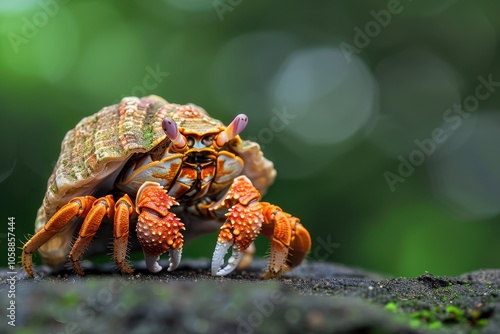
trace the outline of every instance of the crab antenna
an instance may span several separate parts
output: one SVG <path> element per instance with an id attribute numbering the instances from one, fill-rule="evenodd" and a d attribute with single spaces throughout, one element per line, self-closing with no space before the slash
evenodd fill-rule
<path id="1" fill-rule="evenodd" d="M 165 118 L 162 122 L 162 127 L 164 131 L 167 136 L 172 142 L 172 146 L 176 151 L 181 150 L 182 150 L 187 147 L 187 142 L 186 138 L 182 135 L 178 129 L 176 122 L 171 118 Z"/>
<path id="2" fill-rule="evenodd" d="M 242 132 L 248 123 L 248 117 L 244 114 L 238 114 L 235 118 L 229 125 L 225 130 L 218 134 L 215 140 L 217 146 L 221 147 L 227 142 L 235 137 Z"/>

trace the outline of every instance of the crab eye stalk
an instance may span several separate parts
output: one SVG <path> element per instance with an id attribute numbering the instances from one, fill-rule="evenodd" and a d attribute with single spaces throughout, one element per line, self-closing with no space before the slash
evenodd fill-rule
<path id="1" fill-rule="evenodd" d="M 162 127 L 164 131 L 167 136 L 171 141 L 171 146 L 173 150 L 178 151 L 182 151 L 187 149 L 187 142 L 186 138 L 182 135 L 178 129 L 177 125 L 172 118 L 165 118 L 162 122 Z"/>
<path id="2" fill-rule="evenodd" d="M 229 125 L 226 129 L 217 135 L 214 141 L 217 146 L 221 147 L 227 142 L 235 137 L 242 132 L 248 123 L 248 117 L 244 114 L 238 114 L 235 118 Z"/>

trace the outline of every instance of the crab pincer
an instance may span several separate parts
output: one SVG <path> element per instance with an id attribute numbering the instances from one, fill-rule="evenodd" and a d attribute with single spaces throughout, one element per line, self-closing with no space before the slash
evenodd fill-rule
<path id="1" fill-rule="evenodd" d="M 149 181 L 144 183 L 138 191 L 138 195 L 136 199 L 136 210 L 139 216 L 136 228 L 138 240 L 142 247 L 145 257 L 146 265 L 149 270 L 154 273 L 161 271 L 162 267 L 158 263 L 160 256 L 168 251 L 170 264 L 167 271 L 172 271 L 176 269 L 181 260 L 183 241 L 183 236 L 180 231 L 184 229 L 184 225 L 176 215 L 169 211 L 170 207 L 178 204 L 173 197 L 169 196 L 163 188 L 158 183 Z"/>
<path id="2" fill-rule="evenodd" d="M 311 247 L 311 239 L 307 230 L 300 224 L 300 220 L 285 212 L 281 208 L 266 202 L 259 202 L 260 194 L 247 177 L 243 175 L 236 178 L 226 194 L 219 203 L 214 204 L 213 210 L 219 210 L 223 207 L 228 208 L 226 222 L 222 225 L 212 260 L 211 272 L 215 276 L 224 276 L 236 269 L 243 258 L 246 251 L 258 234 L 263 234 L 271 240 L 270 257 L 268 267 L 262 278 L 271 278 L 278 277 L 283 273 L 300 264 L 307 254 Z M 225 255 L 232 246 L 232 255 L 224 268 L 220 269 L 224 262 Z"/>
<path id="3" fill-rule="evenodd" d="M 211 271 L 213 276 L 224 276 L 236 269 L 243 257 L 244 253 L 253 241 L 260 233 L 264 219 L 262 212 L 262 207 L 259 202 L 260 194 L 245 175 L 236 178 L 221 203 L 215 206 L 215 208 L 225 207 L 229 209 L 226 215 L 226 221 L 221 227 L 212 261 Z M 223 264 L 225 255 L 232 246 L 232 255 L 224 268 L 220 269 Z"/>

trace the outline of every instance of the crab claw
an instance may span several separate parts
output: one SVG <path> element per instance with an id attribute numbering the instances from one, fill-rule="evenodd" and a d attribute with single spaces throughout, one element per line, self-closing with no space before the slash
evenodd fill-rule
<path id="1" fill-rule="evenodd" d="M 169 266 L 167 270 L 170 271 L 172 271 L 176 269 L 180 263 L 181 261 L 182 253 L 182 249 L 170 249 L 169 252 Z"/>
<path id="2" fill-rule="evenodd" d="M 222 147 L 227 142 L 235 137 L 243 131 L 248 123 L 248 117 L 244 114 L 238 114 L 235 118 L 229 125 L 226 129 L 217 135 L 215 142 L 218 147 Z"/>
<path id="3" fill-rule="evenodd" d="M 237 203 L 231 207 L 229 212 L 226 214 L 227 218 L 226 222 L 222 225 L 214 253 L 212 259 L 211 271 L 213 276 L 223 276 L 229 274 L 239 265 L 245 254 L 245 252 L 260 232 L 263 220 L 261 204 L 253 201 L 250 205 L 245 205 L 241 203 Z M 228 263 L 224 268 L 220 269 L 223 265 L 225 256 L 232 245 L 232 256 L 229 258 Z M 226 201 L 234 200 L 232 192 L 230 189 L 230 196 L 226 197 Z M 240 201 L 245 201 L 246 197 L 239 197 Z"/>
<path id="4" fill-rule="evenodd" d="M 159 265 L 158 261 L 160 260 L 160 255 L 153 255 L 149 254 L 144 251 L 145 260 L 147 269 L 152 273 L 156 273 L 160 272 L 163 268 Z M 182 249 L 169 249 L 169 264 L 168 271 L 172 271 L 176 269 L 180 263 L 181 259 Z"/>
<path id="5" fill-rule="evenodd" d="M 235 270 L 244 256 L 244 252 L 240 251 L 232 242 L 217 242 L 216 248 L 212 257 L 211 272 L 213 276 L 224 276 L 230 273 Z M 228 263 L 224 268 L 220 269 L 224 262 L 224 258 L 228 251 L 231 246 L 233 246 L 232 252 L 232 256 L 229 258 Z"/>
<path id="6" fill-rule="evenodd" d="M 163 268 L 158 264 L 160 257 L 159 255 L 152 255 L 145 252 L 144 251 L 144 255 L 147 269 L 151 272 L 154 273 L 160 272 Z"/>
<path id="7" fill-rule="evenodd" d="M 178 129 L 176 122 L 171 118 L 165 118 L 162 122 L 162 127 L 164 131 L 167 136 L 172 142 L 172 148 L 176 151 L 182 151 L 187 149 L 187 142 L 186 138 L 182 135 Z"/>
<path id="8" fill-rule="evenodd" d="M 221 226 L 215 250 L 213 256 L 211 269 L 212 275 L 221 276 L 231 273 L 238 265 L 243 258 L 247 250 L 261 230 L 264 219 L 262 212 L 262 207 L 258 201 L 260 198 L 260 194 L 252 185 L 250 180 L 245 176 L 240 176 L 234 179 L 233 183 L 221 201 L 215 206 L 220 207 L 227 207 L 228 209 L 226 222 Z M 224 262 L 224 256 L 232 245 L 232 255 L 229 259 L 226 267 L 220 269 Z"/>
<path id="9" fill-rule="evenodd" d="M 163 188 L 158 183 L 148 181 L 143 184 L 137 192 L 136 205 L 136 210 L 139 214 L 139 216 L 136 228 L 138 240 L 144 251 L 146 266 L 150 271 L 155 273 L 163 269 L 158 263 L 159 257 L 165 252 L 169 251 L 170 260 L 169 271 L 175 270 L 180 263 L 183 243 L 183 236 L 180 230 L 185 230 L 184 225 L 175 214 L 169 211 L 170 207 L 178 204 L 173 197 L 169 196 Z"/>

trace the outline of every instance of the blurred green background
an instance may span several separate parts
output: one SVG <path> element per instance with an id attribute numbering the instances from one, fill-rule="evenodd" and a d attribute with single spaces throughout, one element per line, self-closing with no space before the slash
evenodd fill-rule
<path id="1" fill-rule="evenodd" d="M 453 275 L 483 267 L 500 266 L 500 62 L 498 46 L 500 27 L 500 1 L 314 1 L 197 1 L 193 0 L 133 1 L 4 0 L 0 4 L 0 73 L 1 146 L 0 175 L 1 254 L 6 254 L 7 217 L 15 217 L 19 248 L 33 229 L 34 217 L 44 195 L 46 183 L 58 155 L 63 135 L 82 118 L 127 96 L 157 94 L 174 103 L 196 103 L 227 124 L 239 113 L 249 114 L 250 123 L 242 136 L 259 142 L 278 171 L 278 179 L 265 198 L 299 217 L 310 232 L 314 243 L 309 259 L 332 261 L 400 276 L 413 276 L 428 271 L 437 275 Z M 184 257 L 211 257 L 217 236 L 210 235 L 185 246 Z M 268 242 L 260 237 L 258 254 L 264 255 Z M 6 266 L 6 256 L 0 255 L 0 265 Z"/>

